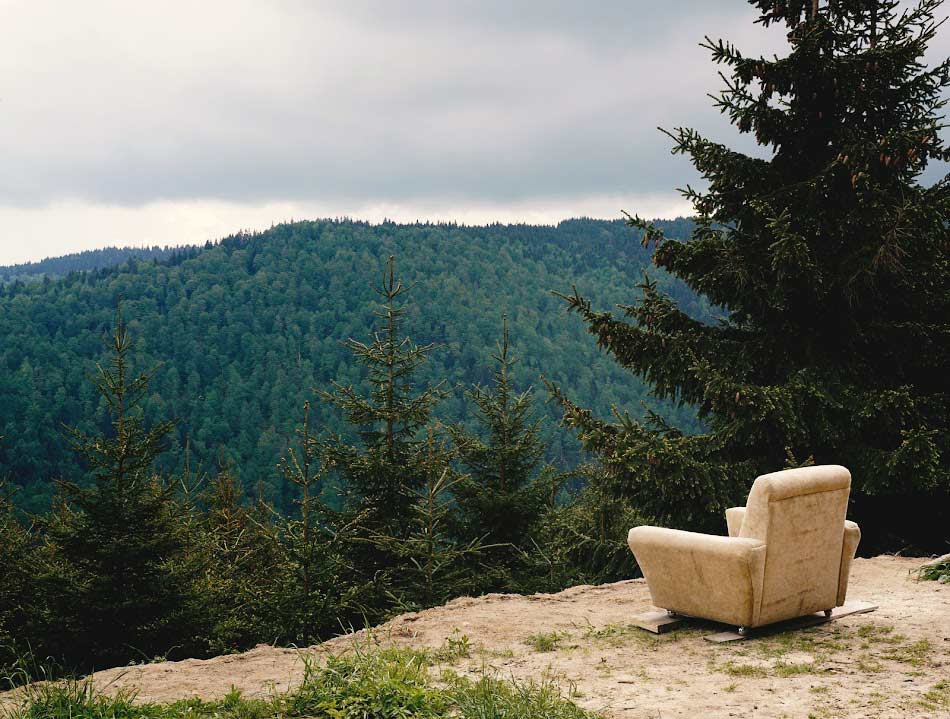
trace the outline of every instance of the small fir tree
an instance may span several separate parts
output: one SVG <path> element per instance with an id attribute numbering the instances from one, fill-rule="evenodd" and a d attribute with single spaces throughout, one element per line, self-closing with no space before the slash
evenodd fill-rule
<path id="1" fill-rule="evenodd" d="M 453 501 L 452 493 L 459 485 L 461 480 L 452 469 L 449 463 L 454 454 L 436 439 L 433 428 L 428 431 L 426 462 L 424 468 L 426 479 L 424 486 L 415 491 L 416 499 L 406 520 L 408 531 L 394 536 L 376 535 L 373 540 L 386 551 L 393 551 L 400 560 L 398 564 L 390 569 L 394 598 L 401 610 L 412 610 L 433 606 L 471 590 L 477 583 L 470 568 L 471 561 L 487 549 L 478 537 L 467 542 L 458 540 L 451 529 L 458 524 L 458 508 Z"/>
<path id="2" fill-rule="evenodd" d="M 716 327 L 687 317 L 649 278 L 641 284 L 642 298 L 623 308 L 624 319 L 594 309 L 576 290 L 566 298 L 604 348 L 621 364 L 647 379 L 656 395 L 695 405 L 709 430 L 697 436 L 686 436 L 652 415 L 643 423 L 621 414 L 615 422 L 600 420 L 552 388 L 563 406 L 565 422 L 578 430 L 585 447 L 601 455 L 623 493 L 663 522 L 689 527 L 721 526 L 721 510 L 742 499 L 756 474 L 806 462 L 843 464 L 852 471 L 856 518 L 863 524 L 865 551 L 906 545 L 939 547 L 950 519 L 950 393 L 948 389 L 950 346 L 950 273 L 948 231 L 950 188 L 947 177 L 927 187 L 920 177 L 930 161 L 950 159 L 940 135 L 950 61 L 926 68 L 924 53 L 937 32 L 939 0 L 922 0 L 908 9 L 894 0 L 753 0 L 761 25 L 783 24 L 788 31 L 789 53 L 781 58 L 747 57 L 728 42 L 705 42 L 715 62 L 730 68 L 717 104 L 742 133 L 751 133 L 766 156 L 751 157 L 709 140 L 687 128 L 673 131 L 674 153 L 687 154 L 708 183 L 708 190 L 685 189 L 696 211 L 697 227 L 690 242 L 669 241 L 651 224 L 633 216 L 629 220 L 655 248 L 653 261 L 729 312 Z"/>
<path id="3" fill-rule="evenodd" d="M 492 546 L 480 559 L 482 566 L 479 572 L 485 590 L 507 588 L 512 580 L 512 571 L 520 556 L 519 547 L 523 546 L 542 508 L 544 491 L 536 481 L 545 449 L 540 433 L 541 420 L 534 416 L 531 389 L 518 393 L 513 386 L 511 373 L 518 360 L 510 355 L 507 318 L 503 318 L 502 338 L 493 357 L 498 366 L 492 373 L 492 386 L 488 388 L 477 386 L 465 394 L 475 407 L 476 416 L 483 431 L 481 436 L 469 435 L 459 426 L 450 430 L 460 462 L 468 474 L 457 482 L 454 490 L 461 514 L 461 531 L 467 541 L 481 540 Z"/>
<path id="4" fill-rule="evenodd" d="M 278 466 L 286 484 L 296 488 L 296 498 L 292 501 L 298 510 L 295 516 L 278 518 L 283 556 L 287 571 L 283 596 L 285 624 L 284 630 L 292 641 L 301 642 L 317 641 L 322 633 L 338 629 L 340 619 L 352 616 L 354 600 L 350 588 L 338 579 L 344 571 L 339 560 L 349 534 L 345 527 L 334 533 L 328 530 L 333 520 L 339 517 L 321 501 L 324 481 L 329 470 L 318 439 L 311 430 L 310 402 L 304 402 L 303 425 L 298 430 L 301 445 L 299 453 L 291 447 Z"/>
<path id="5" fill-rule="evenodd" d="M 63 498 L 49 518 L 47 536 L 53 563 L 45 590 L 55 605 L 56 632 L 48 631 L 52 642 L 57 635 L 61 644 L 55 653 L 82 669 L 162 654 L 173 648 L 179 638 L 175 632 L 185 627 L 180 615 L 190 581 L 180 573 L 186 540 L 171 486 L 151 471 L 174 425 L 166 420 L 148 428 L 139 406 L 148 389 L 151 373 L 133 375 L 130 358 L 134 346 L 119 309 L 114 330 L 107 341 L 112 360 L 106 368 L 98 364 L 94 384 L 105 404 L 110 422 L 108 432 L 90 435 L 77 428 L 70 429 L 74 448 L 92 472 L 91 487 L 62 482 Z"/>
<path id="6" fill-rule="evenodd" d="M 288 455 L 281 460 L 278 467 L 286 483 L 297 487 L 300 497 L 294 501 L 299 509 L 299 517 L 285 525 L 285 532 L 289 541 L 288 548 L 292 563 L 298 570 L 301 593 L 299 600 L 308 605 L 317 586 L 317 568 L 320 528 L 316 525 L 317 513 L 316 509 L 327 467 L 317 464 L 319 459 L 317 438 L 310 431 L 310 403 L 305 401 L 303 425 L 298 431 L 302 447 L 299 456 L 292 447 L 288 451 Z"/>
<path id="7" fill-rule="evenodd" d="M 207 509 L 201 516 L 198 531 L 192 535 L 192 547 L 199 569 L 195 572 L 194 613 L 204 645 L 196 648 L 196 652 L 214 655 L 251 646 L 262 640 L 274 641 L 284 637 L 284 618 L 280 612 L 284 587 L 283 577 L 286 572 L 281 549 L 279 532 L 273 521 L 271 512 L 257 505 L 249 506 L 244 489 L 228 466 L 213 478 L 203 499 Z"/>
<path id="8" fill-rule="evenodd" d="M 445 395 L 439 386 L 417 389 L 414 374 L 433 349 L 433 345 L 418 346 L 401 334 L 401 323 L 406 310 L 399 302 L 410 289 L 395 278 L 395 257 L 389 257 L 381 286 L 374 291 L 383 299 L 376 315 L 382 322 L 369 344 L 350 338 L 344 344 L 367 370 L 371 391 L 368 397 L 361 396 L 354 387 L 334 383 L 333 391 L 317 391 L 320 397 L 341 411 L 358 436 L 358 443 L 352 443 L 340 436 L 331 436 L 324 444 L 324 459 L 336 468 L 343 494 L 343 508 L 335 517 L 331 531 L 349 535 L 351 546 L 347 548 L 349 585 L 359 588 L 367 615 L 377 615 L 386 603 L 389 590 L 385 582 L 389 569 L 399 563 L 399 546 L 386 546 L 377 541 L 377 537 L 406 538 L 411 530 L 409 520 L 419 491 L 427 482 L 425 438 L 420 436 L 429 421 L 433 407 Z"/>

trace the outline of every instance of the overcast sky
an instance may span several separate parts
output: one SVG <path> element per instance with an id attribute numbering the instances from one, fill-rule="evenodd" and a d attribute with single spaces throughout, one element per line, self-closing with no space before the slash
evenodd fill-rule
<path id="1" fill-rule="evenodd" d="M 622 208 L 649 216 L 674 216 L 689 211 L 674 189 L 697 179 L 687 160 L 669 155 L 669 142 L 655 127 L 691 126 L 733 143 L 734 135 L 705 95 L 721 85 L 706 52 L 697 46 L 704 34 L 733 40 L 746 53 L 782 50 L 782 32 L 753 25 L 751 8 L 744 0 L 584 1 L 540 0 L 226 0 L 141 2 L 0 0 L 0 265 L 101 246 L 194 243 L 291 219 L 348 216 L 364 219 L 553 222 L 572 216 L 618 217 Z"/>

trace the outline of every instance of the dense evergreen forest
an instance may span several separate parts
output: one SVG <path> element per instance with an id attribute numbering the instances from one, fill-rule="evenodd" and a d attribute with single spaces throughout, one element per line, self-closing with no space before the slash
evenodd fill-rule
<path id="1" fill-rule="evenodd" d="M 647 271 L 696 319 L 711 321 L 711 308 L 679 282 L 650 266 L 650 252 L 640 245 L 638 234 L 621 221 L 569 220 L 555 227 L 531 226 L 379 225 L 326 221 L 285 224 L 259 234 L 232 236 L 205 248 L 172 251 L 161 258 L 125 258 L 117 268 L 70 274 L 61 280 L 10 284 L 0 288 L 0 437 L 0 475 L 18 487 L 17 502 L 33 512 L 49 508 L 57 478 L 84 483 L 83 469 L 74 460 L 64 426 L 78 426 L 90 432 L 105 425 L 107 409 L 87 379 L 104 356 L 101 339 L 111 327 L 119 298 L 137 343 L 137 366 L 158 367 L 142 406 L 147 417 L 177 419 L 169 450 L 158 462 L 168 474 L 210 472 L 229 465 L 248 488 L 287 511 L 296 491 L 276 472 L 276 462 L 293 440 L 302 402 L 334 381 L 367 390 L 367 379 L 341 342 L 367 336 L 373 323 L 374 287 L 381 282 L 384 259 L 395 254 L 402 279 L 413 286 L 405 330 L 417 342 L 436 346 L 419 373 L 420 381 L 443 382 L 448 394 L 434 412 L 446 424 L 475 422 L 461 388 L 490 381 L 490 357 L 507 314 L 513 351 L 522 359 L 512 371 L 518 387 L 537 385 L 542 374 L 606 417 L 615 405 L 639 417 L 649 396 L 641 380 L 600 355 L 581 323 L 557 320 L 563 303 L 549 292 L 576 286 L 604 307 L 632 301 L 632 289 Z M 576 439 L 556 426 L 554 407 L 546 407 L 547 460 L 564 469 L 581 461 Z M 688 432 L 700 428 L 691 409 L 653 400 L 648 405 Z M 314 405 L 312 423 L 319 430 L 345 431 L 340 419 L 324 405 Z M 673 237 L 688 237 L 692 223 L 679 220 L 658 223 Z"/>
<path id="2" fill-rule="evenodd" d="M 121 248 L 111 247 L 74 253 L 59 257 L 45 259 L 40 261 L 0 267 L 0 283 L 15 282 L 28 282 L 43 278 L 55 279 L 64 277 L 72 272 L 88 272 L 115 267 L 131 260 L 153 260 L 159 262 L 166 262 L 193 256 L 197 248 L 191 247 L 164 247 L 155 246 L 141 248 L 129 247 Z"/>
<path id="3" fill-rule="evenodd" d="M 537 592 L 628 577 L 636 570 L 624 536 L 645 518 L 632 504 L 614 495 L 603 468 L 580 459 L 545 415 L 530 385 L 542 370 L 606 407 L 609 396 L 637 399 L 642 388 L 601 372 L 594 349 L 545 318 L 557 305 L 547 287 L 565 283 L 569 272 L 607 299 L 646 266 L 635 232 L 618 223 L 578 220 L 553 228 L 366 225 L 348 222 L 296 223 L 253 236 L 239 235 L 170 262 L 133 261 L 117 269 L 11 286 L 3 290 L 4 356 L 17 370 L 4 376 L 4 458 L 34 472 L 46 461 L 48 473 L 33 477 L 14 466 L 0 490 L 0 676 L 23 682 L 41 661 L 47 676 L 153 657 L 208 656 L 270 642 L 308 644 L 352 627 L 469 594 L 497 591 Z M 695 297 L 660 274 L 656 277 L 700 317 L 711 315 Z M 695 427 L 690 415 L 667 406 L 670 416 Z M 35 514 L 13 504 L 25 497 Z"/>

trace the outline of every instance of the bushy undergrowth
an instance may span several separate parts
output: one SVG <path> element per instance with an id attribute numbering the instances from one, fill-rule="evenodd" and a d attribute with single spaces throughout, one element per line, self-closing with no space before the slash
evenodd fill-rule
<path id="1" fill-rule="evenodd" d="M 328 659 L 324 666 L 308 660 L 303 684 L 295 690 L 263 699 L 244 698 L 236 689 L 219 701 L 186 700 L 168 704 L 136 703 L 134 694 L 123 691 L 111 696 L 97 692 L 87 679 L 38 684 L 26 687 L 21 705 L 0 710 L 3 719 L 258 719 L 307 717 L 334 719 L 436 719 L 447 716 L 462 719 L 596 719 L 597 715 L 584 711 L 564 697 L 559 687 L 551 680 L 525 681 L 495 677 L 485 669 L 475 680 L 446 671 L 437 677 L 432 669 L 440 657 L 433 653 L 403 649 L 379 649 L 366 645 Z"/>
<path id="2" fill-rule="evenodd" d="M 917 569 L 915 573 L 918 579 L 939 581 L 943 583 L 950 583 L 950 554 L 946 554 L 924 564 Z"/>

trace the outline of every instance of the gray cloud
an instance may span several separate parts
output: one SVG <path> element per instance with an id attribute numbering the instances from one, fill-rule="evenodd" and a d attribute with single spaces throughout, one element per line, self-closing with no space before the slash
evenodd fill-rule
<path id="1" fill-rule="evenodd" d="M 234 2 L 160 3 L 95 2 L 70 5 L 23 2 L 6 7 L 0 59 L 0 190 L 6 203 L 30 206 L 66 198 L 122 204 L 195 197 L 244 201 L 310 198 L 393 200 L 439 196 L 492 201 L 577 194 L 668 191 L 683 180 L 686 163 L 669 159 L 667 142 L 655 129 L 656 124 L 697 124 L 715 129 L 722 124 L 703 93 L 716 87 L 714 71 L 696 44 L 704 32 L 756 37 L 743 1 L 647 3 L 512 2 Z"/>
<path id="2" fill-rule="evenodd" d="M 168 0 L 164 2 L 7 0 L 0 12 L 0 263 L 97 243 L 199 242 L 243 227 L 260 227 L 301 213 L 479 221 L 520 218 L 545 221 L 581 214 L 616 217 L 622 207 L 655 214 L 686 210 L 673 189 L 698 180 L 687 159 L 669 156 L 669 142 L 655 127 L 690 126 L 749 151 L 749 137 L 739 138 L 705 96 L 721 87 L 717 69 L 698 45 L 704 35 L 730 39 L 747 54 L 784 52 L 782 29 L 762 30 L 745 0 L 616 1 L 544 0 Z M 949 31 L 934 45 L 934 59 L 950 52 Z"/>

